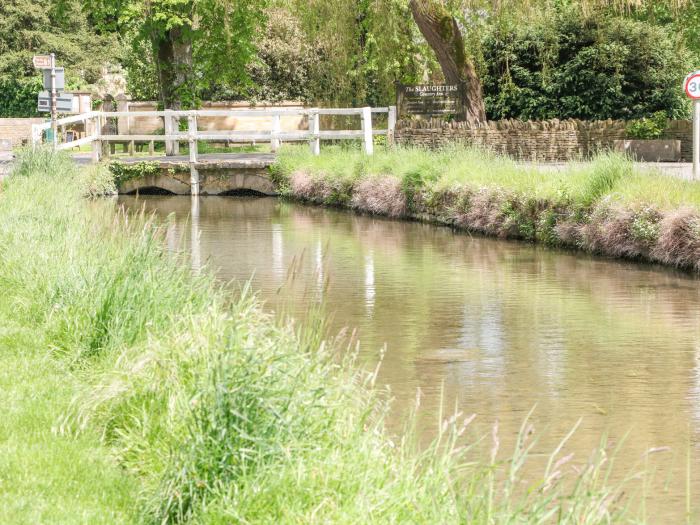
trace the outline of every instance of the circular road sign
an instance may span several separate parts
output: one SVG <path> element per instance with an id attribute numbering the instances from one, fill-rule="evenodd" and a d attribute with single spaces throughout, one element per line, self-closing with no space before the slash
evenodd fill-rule
<path id="1" fill-rule="evenodd" d="M 684 88 L 687 96 L 694 100 L 700 100 L 700 71 L 695 71 L 686 77 L 684 84 Z"/>

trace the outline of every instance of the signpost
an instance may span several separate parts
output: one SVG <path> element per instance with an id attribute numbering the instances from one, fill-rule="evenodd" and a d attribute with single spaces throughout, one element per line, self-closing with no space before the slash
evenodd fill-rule
<path id="1" fill-rule="evenodd" d="M 57 123 L 56 125 L 57 115 L 57 78 L 56 71 L 55 54 L 47 55 L 35 55 L 33 58 L 33 64 L 35 68 L 44 70 L 44 80 L 45 88 L 49 89 L 50 95 L 50 103 L 52 138 L 52 142 L 55 150 L 58 144 Z M 41 101 L 39 98 L 38 104 L 41 108 Z"/>
<path id="2" fill-rule="evenodd" d="M 57 91 L 63 91 L 65 88 L 65 72 L 63 67 L 55 67 L 55 87 Z M 51 89 L 51 69 L 43 69 L 43 86 L 46 91 Z"/>
<path id="3" fill-rule="evenodd" d="M 697 179 L 700 174 L 700 71 L 695 71 L 687 76 L 684 82 L 684 89 L 688 97 L 693 100 L 693 179 Z"/>
<path id="4" fill-rule="evenodd" d="M 59 93 L 56 98 L 56 111 L 63 113 L 72 113 L 74 110 L 74 95 L 70 93 Z M 50 91 L 41 91 L 38 96 L 37 110 L 40 112 L 51 112 L 51 95 Z"/>
<path id="5" fill-rule="evenodd" d="M 33 58 L 33 64 L 36 69 L 50 69 L 52 64 L 51 59 L 51 55 L 35 55 Z"/>

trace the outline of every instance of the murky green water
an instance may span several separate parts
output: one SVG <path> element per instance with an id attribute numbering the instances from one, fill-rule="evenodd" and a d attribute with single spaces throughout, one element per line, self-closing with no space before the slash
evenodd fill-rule
<path id="1" fill-rule="evenodd" d="M 358 330 L 362 361 L 371 367 L 387 345 L 379 383 L 388 384 L 396 400 L 396 422 L 403 408 L 413 405 L 419 387 L 424 395 L 420 406 L 422 431 L 429 436 L 435 427 L 441 396 L 447 406 L 477 414 L 474 432 L 487 434 L 498 418 L 503 450 L 511 446 L 524 417 L 536 405 L 533 419 L 537 432 L 543 434 L 536 452 L 551 452 L 581 417 L 583 422 L 567 447 L 582 462 L 607 434 L 611 445 L 623 443 L 616 459 L 618 476 L 645 468 L 657 474 L 648 484 L 630 483 L 630 491 L 643 490 L 649 494 L 648 515 L 651 522 L 685 523 L 688 474 L 690 478 L 690 500 L 697 511 L 700 502 L 700 280 L 668 269 L 600 259 L 521 244 L 474 237 L 434 226 L 372 218 L 348 213 L 280 202 L 274 199 L 157 197 L 120 198 L 130 209 L 144 206 L 160 215 L 176 214 L 167 236 L 170 248 L 190 251 L 193 268 L 208 264 L 224 279 L 250 280 L 271 309 L 285 307 L 301 319 L 322 296 L 333 333 L 345 327 Z M 645 452 L 654 446 L 671 448 L 645 458 Z"/>

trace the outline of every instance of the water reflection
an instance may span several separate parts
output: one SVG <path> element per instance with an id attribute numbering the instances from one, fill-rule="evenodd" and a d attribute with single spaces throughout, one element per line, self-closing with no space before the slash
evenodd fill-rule
<path id="1" fill-rule="evenodd" d="M 617 460 L 620 472 L 638 468 L 644 453 L 651 447 L 670 446 L 672 452 L 654 457 L 660 472 L 658 483 L 647 489 L 653 496 L 648 508 L 658 522 L 684 522 L 686 455 L 691 450 L 690 472 L 693 502 L 700 499 L 700 287 L 694 278 L 666 269 L 599 259 L 520 244 L 477 238 L 432 226 L 378 219 L 266 199 L 143 197 L 121 199 L 125 204 L 175 216 L 166 236 L 170 250 L 176 245 L 190 251 L 193 269 L 208 263 L 222 279 L 250 279 L 271 310 L 285 307 L 301 319 L 321 295 L 334 332 L 346 326 L 357 330 L 362 343 L 361 358 L 372 367 L 386 343 L 387 350 L 379 381 L 391 385 L 398 409 L 412 405 L 419 387 L 424 394 L 421 407 L 427 434 L 432 431 L 440 402 L 479 414 L 473 426 L 486 434 L 496 416 L 500 421 L 504 449 L 511 445 L 524 416 L 537 404 L 534 423 L 544 434 L 536 452 L 551 452 L 581 416 L 584 420 L 569 445 L 583 461 L 606 433 L 614 443 L 628 437 Z M 295 278 L 287 279 L 291 267 Z"/>
<path id="2" fill-rule="evenodd" d="M 191 219 L 190 246 L 191 266 L 195 273 L 199 273 L 202 267 L 201 248 L 200 235 L 201 235 L 199 223 L 200 223 L 200 196 L 191 196 L 191 206 L 190 217 Z"/>

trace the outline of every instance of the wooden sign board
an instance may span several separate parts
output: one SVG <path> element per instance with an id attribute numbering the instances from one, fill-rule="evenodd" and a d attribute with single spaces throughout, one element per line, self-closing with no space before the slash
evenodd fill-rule
<path id="1" fill-rule="evenodd" d="M 36 69 L 50 69 L 52 66 L 52 59 L 51 55 L 35 55 L 33 58 L 33 64 Z"/>
<path id="2" fill-rule="evenodd" d="M 457 84 L 451 85 L 407 85 L 397 84 L 397 108 L 399 117 L 411 116 L 430 117 L 442 116 L 444 117 L 457 115 L 459 112 L 462 86 Z"/>

